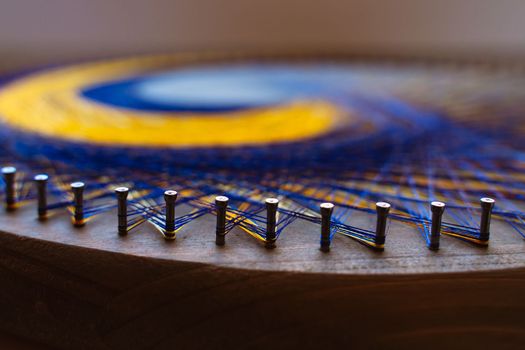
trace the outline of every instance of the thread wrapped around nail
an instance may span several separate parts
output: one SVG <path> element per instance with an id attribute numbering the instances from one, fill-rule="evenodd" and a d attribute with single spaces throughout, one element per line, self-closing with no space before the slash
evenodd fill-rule
<path id="1" fill-rule="evenodd" d="M 166 206 L 165 211 L 165 238 L 170 239 L 175 239 L 175 203 L 179 192 L 172 190 L 168 190 L 164 192 L 164 197 Z"/>
<path id="2" fill-rule="evenodd" d="M 76 227 L 81 227 L 85 225 L 84 212 L 84 201 L 83 196 L 85 185 L 83 182 L 75 182 L 71 184 L 71 189 L 73 193 L 73 204 L 74 208 L 73 217 L 73 225 Z"/>
<path id="3" fill-rule="evenodd" d="M 275 248 L 276 237 L 277 215 L 277 211 L 279 203 L 279 200 L 275 198 L 267 198 L 265 201 L 267 216 L 266 238 L 265 247 L 269 249 Z"/>

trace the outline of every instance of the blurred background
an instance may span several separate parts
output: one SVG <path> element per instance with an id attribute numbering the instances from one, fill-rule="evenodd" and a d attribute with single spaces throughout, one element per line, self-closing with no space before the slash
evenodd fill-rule
<path id="1" fill-rule="evenodd" d="M 280 0 L 12 0 L 0 0 L 0 70 L 6 71 L 46 63 L 133 53 L 196 50 L 259 49 L 263 48 L 341 50 L 359 53 L 430 56 L 473 57 L 496 59 L 525 57 L 525 0 Z"/>
<path id="2" fill-rule="evenodd" d="M 496 60 L 519 60 L 525 58 L 525 1 L 521 0 L 199 0 L 0 0 L 0 73 L 27 68 L 31 66 L 75 60 L 137 53 L 158 52 L 243 49 L 249 50 L 266 49 L 346 51 L 362 54 L 434 57 L 451 57 Z M 40 345 L 0 333 L 0 347 L 14 349 L 41 349 Z"/>

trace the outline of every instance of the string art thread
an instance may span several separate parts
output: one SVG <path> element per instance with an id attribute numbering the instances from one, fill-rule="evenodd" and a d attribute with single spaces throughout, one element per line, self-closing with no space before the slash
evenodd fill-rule
<path id="1" fill-rule="evenodd" d="M 479 66 L 369 64 L 321 60 L 290 61 L 277 59 L 246 59 L 217 55 L 177 55 L 121 59 L 54 68 L 5 80 L 0 91 L 2 190 L 7 211 L 34 202 L 39 220 L 50 220 L 60 211 L 68 210 L 74 226 L 83 226 L 100 214 L 116 210 L 118 235 L 132 234 L 139 225 L 152 224 L 165 239 L 173 239 L 184 226 L 206 215 L 217 215 L 215 243 L 223 246 L 229 233 L 238 228 L 271 249 L 289 225 L 300 219 L 319 227 L 304 234 L 305 239 L 319 239 L 321 250 L 329 251 L 334 235 L 343 235 L 375 250 L 385 250 L 389 219 L 414 228 L 429 249 L 439 249 L 441 233 L 484 247 L 489 243 L 491 218 L 502 222 L 516 232 L 516 238 L 525 238 L 523 203 L 525 192 L 523 132 L 525 77 L 518 68 L 494 68 Z M 360 227 L 352 223 L 356 213 L 370 217 L 376 227 Z"/>

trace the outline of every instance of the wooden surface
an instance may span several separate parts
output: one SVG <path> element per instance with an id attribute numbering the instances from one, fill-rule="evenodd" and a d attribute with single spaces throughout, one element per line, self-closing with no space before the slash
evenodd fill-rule
<path id="1" fill-rule="evenodd" d="M 36 210 L 31 204 L 14 213 L 0 213 L 0 230 L 47 241 L 137 256 L 210 264 L 216 266 L 260 270 L 357 274 L 396 274 L 476 271 L 525 267 L 525 241 L 509 225 L 493 220 L 490 247 L 484 248 L 447 236 L 442 236 L 439 252 L 428 251 L 419 230 L 392 220 L 389 225 L 385 252 L 376 252 L 347 237 L 336 235 L 329 253 L 319 251 L 319 226 L 299 220 L 288 226 L 278 240 L 276 250 L 268 250 L 258 241 L 239 229 L 235 229 L 226 236 L 226 244 L 223 248 L 215 245 L 215 216 L 210 214 L 193 221 L 179 230 L 176 241 L 166 241 L 150 224 L 144 224 L 124 238 L 116 234 L 116 213 L 110 213 L 97 216 L 84 227 L 79 229 L 73 228 L 69 216 L 65 212 L 42 223 L 35 219 Z M 352 225 L 363 228 L 375 229 L 375 214 L 354 213 L 350 219 Z M 177 206 L 177 215 L 182 215 L 191 208 Z"/>
<path id="2" fill-rule="evenodd" d="M 307 348 L 334 347 L 399 348 L 519 348 L 525 341 L 525 275 L 524 242 L 509 230 L 495 231 L 489 249 L 481 249 L 448 237 L 442 238 L 442 249 L 437 253 L 429 252 L 417 232 L 392 224 L 385 253 L 376 253 L 347 238 L 337 237 L 331 252 L 325 255 L 318 250 L 318 227 L 297 225 L 284 232 L 275 251 L 268 251 L 241 231 L 230 232 L 225 248 L 216 247 L 214 243 L 214 217 L 210 216 L 183 228 L 175 242 L 167 242 L 147 226 L 120 239 L 115 232 L 115 218 L 110 214 L 96 218 L 83 229 L 73 229 L 67 217 L 53 217 L 44 225 L 34 219 L 34 208 L 30 206 L 12 214 L 0 214 L 0 309 L 0 327 L 21 336 L 61 348 L 91 349 L 280 348 L 302 347 Z M 373 225 L 373 218 L 354 217 L 356 225 Z"/>
<path id="3" fill-rule="evenodd" d="M 47 346 L 40 343 L 37 343 L 29 339 L 25 338 L 21 338 L 8 333 L 0 332 L 0 349 L 19 350 L 50 350 L 54 348 Z"/>

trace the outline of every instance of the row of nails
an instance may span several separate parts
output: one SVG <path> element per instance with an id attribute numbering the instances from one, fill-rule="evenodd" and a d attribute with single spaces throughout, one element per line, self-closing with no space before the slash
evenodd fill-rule
<path id="1" fill-rule="evenodd" d="M 274 249 L 276 240 L 277 215 L 279 200 L 275 198 L 266 198 L 265 203 L 267 215 L 265 247 Z M 430 206 L 432 214 L 429 249 L 434 250 L 439 249 L 442 217 L 445 209 L 445 202 L 433 201 Z M 331 203 L 321 203 L 320 207 L 321 221 L 321 231 L 320 250 L 329 252 L 331 241 L 331 217 L 335 206 Z M 376 202 L 377 219 L 374 242 L 376 248 L 383 249 L 385 243 L 387 220 L 391 205 L 385 202 Z M 216 234 L 216 245 L 225 245 L 227 211 L 229 200 L 227 196 L 216 196 L 215 203 L 217 213 Z M 169 239 L 175 238 L 175 204 L 178 193 L 173 190 L 164 191 L 165 208 L 165 237 Z M 127 199 L 130 189 L 126 187 L 120 187 L 115 189 L 118 205 L 117 213 L 118 217 L 118 234 L 123 235 L 127 234 L 128 229 L 127 216 Z M 83 192 L 86 184 L 74 181 L 71 185 L 73 196 L 73 224 L 78 227 L 85 224 L 83 209 Z M 481 216 L 479 242 L 489 242 L 491 214 L 495 201 L 490 198 L 481 198 L 480 202 L 482 210 Z M 3 167 L 2 172 L 6 186 L 5 194 L 6 210 L 12 210 L 16 209 L 15 184 L 16 167 Z M 38 216 L 40 220 L 47 218 L 47 204 L 46 191 L 48 176 L 44 174 L 39 174 L 34 177 L 37 187 Z"/>

